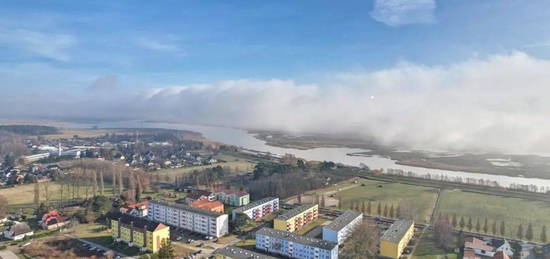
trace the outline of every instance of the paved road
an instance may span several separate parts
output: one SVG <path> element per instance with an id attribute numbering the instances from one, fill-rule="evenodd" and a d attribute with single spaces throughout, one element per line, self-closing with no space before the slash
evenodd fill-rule
<path id="1" fill-rule="evenodd" d="M 9 250 L 5 249 L 1 251 L 0 252 L 0 258 L 3 259 L 19 259 L 19 258 L 16 254 Z"/>

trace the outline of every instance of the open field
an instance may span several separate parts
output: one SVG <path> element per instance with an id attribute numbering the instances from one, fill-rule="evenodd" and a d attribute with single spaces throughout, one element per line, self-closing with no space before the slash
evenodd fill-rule
<path id="1" fill-rule="evenodd" d="M 13 187 L 9 187 L 0 189 L 0 194 L 8 199 L 8 203 L 11 208 L 21 208 L 30 207 L 34 206 L 34 192 L 35 184 L 25 184 L 19 185 Z M 61 200 L 61 185 L 56 182 L 45 182 L 40 184 L 40 193 L 41 201 L 45 201 L 46 194 L 45 193 L 45 185 L 48 185 L 49 200 L 53 202 Z M 85 197 L 85 187 L 80 187 L 79 189 L 78 195 L 75 195 L 76 197 L 83 198 Z M 112 195 L 112 190 L 111 186 L 105 186 L 105 195 L 109 196 Z M 68 199 L 69 194 L 65 186 L 64 195 L 63 193 L 64 199 Z M 92 189 L 90 186 L 89 190 L 89 196 L 91 196 Z"/>
<path id="2" fill-rule="evenodd" d="M 198 171 L 219 166 L 226 168 L 231 172 L 249 172 L 254 170 L 255 163 L 248 160 L 241 159 L 227 156 L 222 156 L 224 157 L 219 159 L 222 159 L 228 162 L 224 162 L 216 163 L 209 165 L 196 166 L 170 169 L 162 169 L 151 173 L 154 174 L 158 174 L 158 175 L 162 181 L 167 181 L 171 182 L 174 181 L 175 177 L 190 173 L 194 171 Z"/>
<path id="3" fill-rule="evenodd" d="M 383 208 L 386 204 L 389 208 L 392 204 L 395 208 L 400 204 L 407 204 L 416 210 L 416 216 L 415 220 L 419 222 L 425 222 L 429 220 L 435 204 L 437 194 L 437 190 L 432 188 L 395 183 L 390 183 L 363 179 L 360 179 L 357 186 L 340 191 L 335 194 L 336 198 L 340 199 L 342 203 L 342 208 L 350 208 L 353 204 L 357 204 L 369 201 L 372 201 L 372 214 L 375 214 L 378 203 L 382 203 Z"/>
<path id="4" fill-rule="evenodd" d="M 478 219 L 481 223 L 481 228 L 483 229 L 485 218 L 488 218 L 489 226 L 489 234 L 492 234 L 491 228 L 494 221 L 497 221 L 497 231 L 501 221 L 505 223 L 506 236 L 517 238 L 516 234 L 519 224 L 523 224 L 524 231 L 526 230 L 529 223 L 533 223 L 534 241 L 538 241 L 543 224 L 550 228 L 550 204 L 545 202 L 525 200 L 525 199 L 503 197 L 502 196 L 482 194 L 457 190 L 447 190 L 442 193 L 439 209 L 436 213 L 452 217 L 455 213 L 458 219 L 464 215 L 466 223 L 469 217 L 472 217 L 474 232 Z"/>
<path id="5" fill-rule="evenodd" d="M 47 139 L 54 139 L 71 138 L 76 135 L 80 137 L 96 137 L 103 136 L 108 133 L 110 134 L 113 133 L 120 133 L 118 134 L 127 133 L 135 133 L 127 130 L 113 129 L 59 129 L 59 133 L 58 134 L 46 135 L 42 136 Z"/>
<path id="6" fill-rule="evenodd" d="M 432 232 L 426 232 L 420 240 L 418 244 L 415 252 L 412 258 L 415 259 L 455 259 L 459 258 L 459 254 L 452 252 L 447 252 L 437 247 L 434 242 Z"/>

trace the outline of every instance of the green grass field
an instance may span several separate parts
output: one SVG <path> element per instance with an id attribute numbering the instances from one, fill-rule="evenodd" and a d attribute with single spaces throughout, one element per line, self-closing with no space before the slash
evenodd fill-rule
<path id="1" fill-rule="evenodd" d="M 389 183 L 385 182 L 361 179 L 358 186 L 338 192 L 334 195 L 342 200 L 342 208 L 350 208 L 354 204 L 371 201 L 372 210 L 371 214 L 376 215 L 376 210 L 378 203 L 382 203 L 382 209 L 386 204 L 389 208 L 392 204 L 395 208 L 400 204 L 407 204 L 417 211 L 415 220 L 419 222 L 425 222 L 429 220 L 435 204 L 437 190 L 432 188 L 417 186 L 395 183 Z M 367 186 L 360 186 L 364 184 Z"/>
<path id="2" fill-rule="evenodd" d="M 165 181 L 168 179 L 168 181 L 174 181 L 175 177 L 190 173 L 194 171 L 198 171 L 219 166 L 229 169 L 230 172 L 246 172 L 254 170 L 255 164 L 254 162 L 247 160 L 226 155 L 221 156 L 216 158 L 225 160 L 227 162 L 220 163 L 216 163 L 211 165 L 207 165 L 187 167 L 171 169 L 163 169 L 155 172 L 152 174 L 159 174 L 160 180 Z"/>
<path id="3" fill-rule="evenodd" d="M 435 245 L 432 235 L 432 233 L 428 232 L 423 235 L 423 237 L 419 242 L 412 258 L 415 259 L 456 259 L 460 256 L 453 252 L 446 252 Z"/>
<path id="4" fill-rule="evenodd" d="M 489 234 L 492 234 L 492 223 L 497 220 L 497 231 L 500 224 L 504 220 L 506 229 L 506 236 L 516 238 L 516 234 L 519 224 L 523 224 L 524 231 L 526 230 L 529 223 L 533 223 L 534 241 L 538 241 L 540 237 L 540 233 L 543 225 L 550 227 L 550 204 L 544 202 L 532 201 L 516 198 L 509 198 L 500 196 L 474 193 L 457 190 L 447 190 L 442 193 L 439 208 L 437 214 L 447 215 L 451 218 L 456 213 L 459 222 L 460 217 L 464 216 L 467 223 L 468 217 L 472 217 L 474 229 L 478 219 L 481 223 L 482 233 L 485 219 L 487 216 L 489 224 Z"/>

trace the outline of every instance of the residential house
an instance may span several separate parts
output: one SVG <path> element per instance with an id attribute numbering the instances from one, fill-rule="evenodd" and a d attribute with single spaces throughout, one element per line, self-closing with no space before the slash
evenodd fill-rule
<path id="1" fill-rule="evenodd" d="M 322 227 L 322 236 L 324 240 L 335 242 L 341 244 L 350 236 L 357 226 L 361 224 L 363 219 L 363 214 L 359 212 L 351 210 L 347 210 L 329 224 Z"/>
<path id="2" fill-rule="evenodd" d="M 464 251 L 472 251 L 475 253 L 476 257 L 493 257 L 495 253 L 495 248 L 489 245 L 484 241 L 480 239 L 473 237 L 468 237 L 463 240 L 465 240 L 464 245 Z"/>
<path id="3" fill-rule="evenodd" d="M 494 254 L 493 259 L 510 259 L 510 255 L 509 257 L 504 251 L 498 251 Z"/>
<path id="4" fill-rule="evenodd" d="M 297 231 L 301 229 L 305 226 L 313 221 L 318 218 L 318 204 L 304 204 L 285 212 L 277 217 L 274 221 L 274 229 L 291 232 Z"/>
<path id="5" fill-rule="evenodd" d="M 284 256 L 285 257 L 301 259 L 338 259 L 338 243 L 309 237 L 308 237 L 285 231 L 268 228 L 263 228 L 256 232 L 256 249 Z"/>
<path id="6" fill-rule="evenodd" d="M 126 243 L 130 246 L 135 246 L 140 248 L 141 250 L 146 251 L 157 252 L 161 247 L 163 242 L 169 240 L 170 232 L 170 228 L 167 226 L 161 223 L 150 221 L 144 218 L 131 216 L 127 214 L 118 213 L 111 216 L 111 226 L 112 236 L 115 241 L 119 242 L 121 241 Z"/>
<path id="7" fill-rule="evenodd" d="M 59 211 L 52 211 L 44 214 L 39 222 L 40 226 L 44 229 L 50 230 L 59 228 L 68 224 L 71 222 L 69 217 L 61 214 Z"/>
<path id="8" fill-rule="evenodd" d="M 202 199 L 206 199 L 210 201 L 214 201 L 216 198 L 216 197 L 212 192 L 205 190 L 194 190 L 189 194 L 188 194 L 185 200 L 188 204 Z"/>
<path id="9" fill-rule="evenodd" d="M 203 200 L 198 200 L 193 202 L 189 204 L 190 206 L 214 212 L 220 213 L 224 213 L 224 204 L 219 201 L 210 201 L 207 199 L 201 199 Z"/>
<path id="10" fill-rule="evenodd" d="M 8 228 L 8 229 L 4 231 L 4 237 L 8 239 L 15 240 L 19 240 L 23 239 L 28 236 L 32 236 L 34 233 L 29 226 L 25 223 L 16 223 Z"/>
<path id="11" fill-rule="evenodd" d="M 217 200 L 218 200 L 230 206 L 238 207 L 243 206 L 249 204 L 250 200 L 250 196 L 248 192 L 236 190 L 222 189 L 218 190 L 217 189 L 214 193 L 216 196 Z"/>
<path id="12" fill-rule="evenodd" d="M 404 250 L 409 242 L 412 238 L 414 234 L 414 222 L 410 220 L 397 220 L 391 225 L 389 229 L 384 232 L 380 240 L 380 256 L 384 257 L 393 258 L 395 259 L 400 258 Z"/>
<path id="13" fill-rule="evenodd" d="M 491 246 L 495 248 L 495 252 L 497 252 L 501 251 L 505 253 L 510 257 L 514 256 L 513 255 L 513 251 L 510 243 L 505 239 L 496 239 L 496 238 L 491 240 L 490 245 Z"/>
<path id="14" fill-rule="evenodd" d="M 147 208 L 148 204 L 147 200 L 142 202 L 125 205 L 118 210 L 122 213 L 127 214 L 138 217 L 146 217 L 148 212 Z"/>
<path id="15" fill-rule="evenodd" d="M 246 205 L 233 210 L 232 213 L 232 220 L 235 220 L 239 214 L 244 214 L 249 218 L 254 221 L 258 221 L 266 216 L 271 214 L 279 210 L 279 198 L 272 197 L 268 197 L 263 199 L 255 201 Z"/>

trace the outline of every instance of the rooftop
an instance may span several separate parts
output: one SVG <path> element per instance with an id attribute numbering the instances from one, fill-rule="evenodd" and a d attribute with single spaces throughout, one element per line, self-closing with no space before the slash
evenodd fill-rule
<path id="1" fill-rule="evenodd" d="M 337 232 L 341 230 L 357 218 L 362 216 L 363 214 L 357 211 L 349 210 L 348 210 L 344 212 L 344 213 L 334 220 L 329 224 L 323 227 L 334 231 Z"/>
<path id="2" fill-rule="evenodd" d="M 317 206 L 317 204 L 302 204 L 302 205 L 287 211 L 278 216 L 276 219 L 281 220 L 286 220 L 290 219 L 307 210 L 315 206 Z"/>
<path id="3" fill-rule="evenodd" d="M 241 248 L 233 246 L 229 246 L 222 248 L 215 251 L 215 254 L 218 254 L 230 257 L 230 258 L 239 259 L 276 259 L 276 257 L 269 256 L 258 253 Z"/>
<path id="4" fill-rule="evenodd" d="M 326 250 L 331 250 L 339 245 L 337 243 L 320 239 L 303 236 L 294 233 L 283 231 L 277 230 L 270 228 L 263 228 L 256 232 L 256 235 L 261 235 L 278 238 L 284 240 L 308 246 L 315 247 Z"/>
<path id="5" fill-rule="evenodd" d="M 234 210 L 236 213 L 243 212 L 258 206 L 277 199 L 278 201 L 278 198 L 272 197 L 268 197 L 266 198 L 252 202 L 244 206 L 238 208 Z"/>
<path id="6" fill-rule="evenodd" d="M 127 214 L 117 213 L 111 216 L 112 221 L 113 220 L 118 220 L 121 224 L 134 226 L 132 227 L 135 229 L 145 229 L 148 231 L 154 231 L 161 228 L 168 227 L 161 223 L 150 221 L 144 218 L 136 217 Z"/>
<path id="7" fill-rule="evenodd" d="M 203 215 L 211 217 L 218 217 L 224 214 L 222 214 L 210 211 L 203 209 L 197 208 L 190 206 L 173 202 L 169 201 L 161 200 L 153 200 L 149 201 L 149 204 L 157 204 L 174 208 L 184 210 Z"/>
<path id="8" fill-rule="evenodd" d="M 381 239 L 382 240 L 388 241 L 394 243 L 398 243 L 403 237 L 406 233 L 409 228 L 413 225 L 413 221 L 409 220 L 396 220 L 390 227 L 387 231 L 385 231 Z"/>

